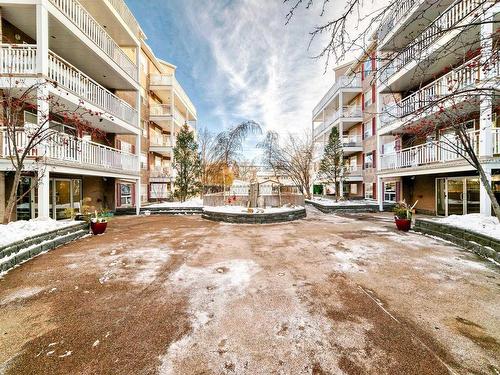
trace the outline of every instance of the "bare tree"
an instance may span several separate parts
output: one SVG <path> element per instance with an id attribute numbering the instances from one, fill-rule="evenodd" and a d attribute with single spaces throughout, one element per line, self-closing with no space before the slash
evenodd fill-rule
<path id="1" fill-rule="evenodd" d="M 297 185 L 304 196 L 309 199 L 311 196 L 310 190 L 311 184 L 311 176 L 314 144 L 313 144 L 311 135 L 308 133 L 301 137 L 289 133 L 282 145 L 280 141 L 279 136 L 276 132 L 269 131 L 266 135 L 264 140 L 258 145 L 263 151 L 264 155 L 263 159 L 266 165 L 270 167 L 276 174 L 280 174 L 288 177 Z"/>
<path id="2" fill-rule="evenodd" d="M 2 116 L 4 137 L 4 155 L 10 160 L 14 174 L 13 180 L 2 222 L 7 224 L 11 219 L 13 210 L 18 202 L 32 190 L 26 190 L 23 196 L 17 197 L 18 188 L 23 173 L 30 172 L 34 175 L 34 183 L 31 189 L 37 186 L 41 177 L 46 173 L 47 153 L 48 148 L 58 145 L 63 146 L 68 146 L 69 136 L 60 132 L 60 124 L 69 124 L 74 128 L 76 133 L 86 133 L 100 137 L 104 134 L 95 128 L 91 127 L 88 118 L 102 115 L 84 108 L 82 102 L 70 108 L 58 97 L 50 93 L 51 89 L 57 89 L 57 83 L 46 79 L 25 80 L 11 75 L 3 77 L 8 83 L 1 93 Z M 25 122 L 24 115 L 25 111 L 39 113 L 35 124 Z M 39 111 L 38 105 L 40 101 L 48 102 L 49 112 Z M 78 152 L 79 142 L 72 142 L 70 147 L 75 147 L 74 152 Z"/>

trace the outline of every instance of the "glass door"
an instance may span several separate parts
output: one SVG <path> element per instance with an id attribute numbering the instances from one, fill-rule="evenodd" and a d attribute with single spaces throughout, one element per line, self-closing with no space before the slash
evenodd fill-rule
<path id="1" fill-rule="evenodd" d="M 466 181 L 467 198 L 466 205 L 466 211 L 468 214 L 473 213 L 480 213 L 480 185 L 479 178 L 467 178 Z"/>
<path id="2" fill-rule="evenodd" d="M 22 177 L 19 183 L 18 189 L 17 196 L 18 201 L 16 207 L 16 216 L 17 220 L 29 220 L 34 218 L 34 191 L 37 189 L 33 189 L 32 184 L 32 177 Z"/>
<path id="3" fill-rule="evenodd" d="M 464 214 L 465 208 L 465 202 L 464 179 L 447 179 L 447 196 L 448 210 L 447 215 L 460 215 Z"/>
<path id="4" fill-rule="evenodd" d="M 447 214 L 447 201 L 446 182 L 447 182 L 445 178 L 439 178 L 437 179 L 436 180 L 436 211 L 437 215 L 442 216 L 446 216 Z"/>
<path id="5" fill-rule="evenodd" d="M 71 217 L 72 201 L 71 180 L 55 179 L 54 182 L 54 194 L 53 217 L 57 220 L 62 219 L 66 219 Z"/>

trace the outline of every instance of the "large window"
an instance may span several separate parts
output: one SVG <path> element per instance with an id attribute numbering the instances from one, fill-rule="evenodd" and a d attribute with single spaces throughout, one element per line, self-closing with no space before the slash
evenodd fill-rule
<path id="1" fill-rule="evenodd" d="M 127 205 L 131 205 L 132 203 L 132 185 L 130 184 L 121 184 L 119 185 L 120 189 L 120 206 Z"/>
<path id="2" fill-rule="evenodd" d="M 364 157 L 364 168 L 366 169 L 373 168 L 373 153 L 366 153 Z"/>
<path id="3" fill-rule="evenodd" d="M 372 104 L 373 103 L 372 98 L 372 89 L 371 87 L 366 91 L 365 91 L 363 96 L 364 98 L 364 106 L 365 108 Z"/>
<path id="4" fill-rule="evenodd" d="M 364 78 L 365 77 L 372 73 L 372 62 L 371 58 L 367 60 L 363 63 Z"/>

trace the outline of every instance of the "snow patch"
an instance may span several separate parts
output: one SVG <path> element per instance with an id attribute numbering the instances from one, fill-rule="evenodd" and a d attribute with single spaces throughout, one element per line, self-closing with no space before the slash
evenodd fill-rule
<path id="1" fill-rule="evenodd" d="M 452 215 L 444 218 L 434 219 L 437 223 L 445 224 L 464 229 L 498 239 L 500 239 L 500 224 L 497 218 L 492 216 L 487 216 L 479 214 L 469 214 L 465 215 Z"/>
<path id="2" fill-rule="evenodd" d="M 0 305 L 5 305 L 10 303 L 28 299 L 38 294 L 44 290 L 44 288 L 38 287 L 34 287 L 30 288 L 25 288 L 19 289 L 9 294 L 4 298 L 0 301 Z"/>
<path id="3" fill-rule="evenodd" d="M 254 208 L 252 213 L 249 213 L 247 208 L 242 206 L 215 206 L 213 207 L 205 207 L 204 211 L 208 212 L 227 213 L 234 213 L 250 215 L 259 214 L 279 213 L 296 211 L 304 208 L 301 206 L 290 207 L 270 208 L 261 209 L 259 208 Z"/>
<path id="4" fill-rule="evenodd" d="M 167 208 L 188 207 L 203 207 L 203 200 L 200 198 L 194 198 L 187 200 L 184 202 L 166 202 L 149 205 L 144 207 L 145 209 L 150 208 Z"/>

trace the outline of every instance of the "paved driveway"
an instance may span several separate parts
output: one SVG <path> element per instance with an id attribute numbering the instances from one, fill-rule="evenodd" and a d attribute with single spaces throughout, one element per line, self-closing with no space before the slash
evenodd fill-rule
<path id="1" fill-rule="evenodd" d="M 0 371 L 9 374 L 406 374 L 494 374 L 500 367 L 500 270 L 487 262 L 438 240 L 411 233 L 396 232 L 388 216 L 382 214 L 344 217 L 321 214 L 310 209 L 308 218 L 294 223 L 257 226 L 222 224 L 204 221 L 198 216 L 150 217 L 123 217 L 115 219 L 104 236 L 90 237 L 43 255 L 13 270 L 0 280 Z"/>

